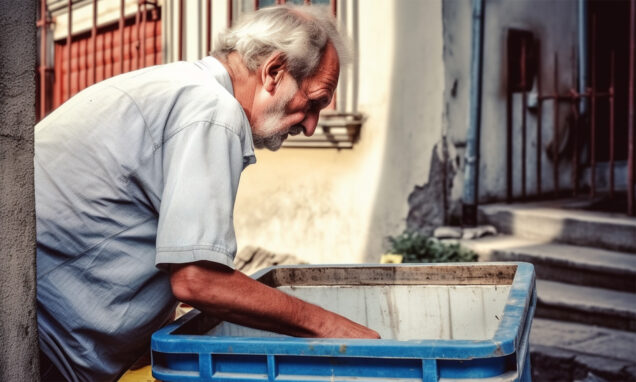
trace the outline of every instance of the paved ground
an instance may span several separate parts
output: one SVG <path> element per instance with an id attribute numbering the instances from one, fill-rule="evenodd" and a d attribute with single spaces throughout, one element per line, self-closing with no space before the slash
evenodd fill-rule
<path id="1" fill-rule="evenodd" d="M 636 333 L 603 328 L 595 326 L 578 324 L 535 318 L 531 333 L 531 343 L 533 378 L 534 382 L 549 381 L 583 381 L 590 382 L 613 381 L 636 381 Z"/>

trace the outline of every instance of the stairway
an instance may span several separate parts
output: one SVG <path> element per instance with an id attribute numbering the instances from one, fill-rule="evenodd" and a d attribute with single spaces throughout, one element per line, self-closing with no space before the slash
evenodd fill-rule
<path id="1" fill-rule="evenodd" d="M 463 243 L 480 254 L 480 259 L 488 261 L 522 261 L 534 264 L 537 276 L 537 307 L 531 335 L 531 347 L 534 381 L 573 381 L 577 380 L 602 381 L 636 381 L 636 219 L 624 215 L 594 212 L 572 207 L 581 207 L 580 201 L 562 200 L 557 201 L 516 204 L 495 204 L 480 206 L 480 223 L 494 225 L 501 235 Z"/>

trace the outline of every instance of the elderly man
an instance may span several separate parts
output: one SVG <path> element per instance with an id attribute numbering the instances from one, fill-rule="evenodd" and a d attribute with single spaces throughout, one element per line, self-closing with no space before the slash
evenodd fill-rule
<path id="1" fill-rule="evenodd" d="M 215 55 L 193 63 L 180 62 L 127 73 L 96 84 L 72 98 L 36 126 L 35 161 L 37 232 L 38 319 L 44 379 L 91 380 L 114 380 L 147 349 L 150 335 L 168 320 L 178 301 L 183 301 L 207 313 L 234 323 L 296 336 L 379 338 L 376 332 L 343 317 L 260 284 L 232 268 L 236 245 L 232 219 L 235 197 L 241 171 L 255 160 L 253 146 L 277 150 L 289 134 L 314 134 L 320 110 L 330 103 L 339 77 L 339 59 L 344 57 L 343 43 L 329 14 L 316 7 L 276 7 L 259 10 L 236 28 L 221 35 Z"/>

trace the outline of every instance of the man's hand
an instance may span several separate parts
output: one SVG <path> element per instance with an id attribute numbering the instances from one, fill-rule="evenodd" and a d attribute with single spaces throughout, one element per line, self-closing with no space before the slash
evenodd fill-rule
<path id="1" fill-rule="evenodd" d="M 322 333 L 316 337 L 329 338 L 360 338 L 379 339 L 380 337 L 378 333 L 373 330 L 345 318 L 332 312 L 324 311 L 331 314 L 335 319 L 330 322 L 327 320 L 319 332 Z"/>
<path id="2" fill-rule="evenodd" d="M 173 265 L 171 269 L 171 283 L 173 292 L 177 299 L 195 307 L 220 319 L 241 325 L 299 337 L 342 338 L 367 338 L 376 339 L 380 338 L 377 332 L 334 313 L 286 294 L 250 278 L 242 273 L 217 264 L 206 262 L 198 262 L 181 265 Z"/>

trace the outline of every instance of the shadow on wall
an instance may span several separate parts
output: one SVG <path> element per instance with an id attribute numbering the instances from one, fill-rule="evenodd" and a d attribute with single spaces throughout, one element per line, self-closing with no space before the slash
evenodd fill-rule
<path id="1" fill-rule="evenodd" d="M 439 2 L 401 1 L 393 2 L 394 12 L 394 53 L 388 93 L 386 140 L 378 184 L 370 218 L 364 261 L 371 263 L 378 262 L 381 254 L 377 251 L 386 249 L 386 237 L 404 231 L 408 209 L 407 198 L 417 184 L 426 183 L 431 162 L 431 154 L 436 143 L 440 141 L 442 133 L 443 75 L 441 0 Z M 441 218 L 443 222 L 443 208 Z"/>

